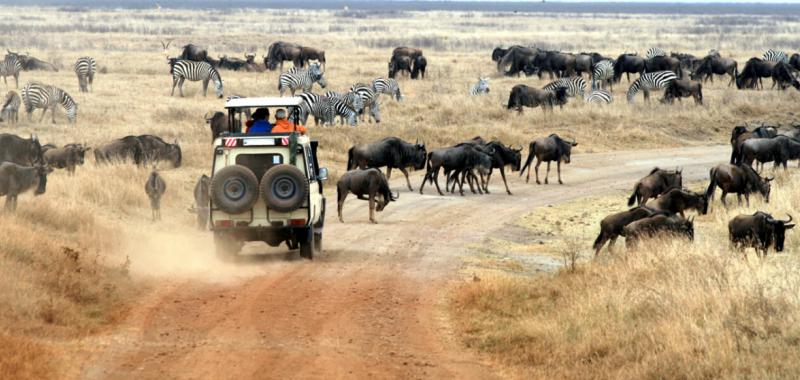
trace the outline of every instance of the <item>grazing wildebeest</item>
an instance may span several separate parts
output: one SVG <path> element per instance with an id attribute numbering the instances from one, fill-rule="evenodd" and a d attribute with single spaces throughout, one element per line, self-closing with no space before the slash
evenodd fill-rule
<path id="1" fill-rule="evenodd" d="M 283 71 L 283 61 L 292 61 L 295 67 L 299 68 L 303 66 L 303 62 L 301 58 L 301 48 L 299 45 L 282 41 L 278 41 L 268 46 L 268 55 L 264 59 L 265 66 L 270 70 L 275 70 L 280 64 L 280 71 Z"/>
<path id="2" fill-rule="evenodd" d="M 725 58 L 717 56 L 713 56 L 709 55 L 704 58 L 696 69 L 691 73 L 691 79 L 696 80 L 701 79 L 705 81 L 710 79 L 713 84 L 713 75 L 729 75 L 730 79 L 728 86 L 735 83 L 738 72 L 738 63 L 734 60 L 730 58 Z"/>
<path id="3" fill-rule="evenodd" d="M 389 78 L 395 78 L 398 72 L 405 72 L 407 76 L 411 76 L 413 63 L 412 58 L 405 56 L 398 56 L 396 57 L 392 57 L 388 65 L 388 74 Z"/>
<path id="4" fill-rule="evenodd" d="M 790 86 L 791 86 L 800 91 L 800 81 L 797 80 L 794 74 L 795 69 L 791 67 L 788 63 L 778 62 L 773 69 L 772 75 L 773 83 L 777 85 L 780 90 L 784 90 Z"/>
<path id="5" fill-rule="evenodd" d="M 600 232 L 593 245 L 596 257 L 607 241 L 609 243 L 608 250 L 612 253 L 612 248 L 615 243 L 617 238 L 623 234 L 624 227 L 631 223 L 641 219 L 650 217 L 656 214 L 668 215 L 666 213 L 646 207 L 640 206 L 628 210 L 606 216 L 600 223 Z"/>
<path id="6" fill-rule="evenodd" d="M 447 179 L 450 172 L 475 168 L 480 162 L 482 153 L 479 148 L 472 144 L 459 144 L 457 146 L 439 149 L 429 152 L 426 165 L 427 171 L 420 187 L 420 193 L 422 195 L 425 183 L 429 181 L 435 185 L 440 195 L 444 195 L 439 186 L 438 181 L 439 170 L 443 169 Z M 463 195 L 463 186 L 460 190 L 461 195 Z"/>
<path id="7" fill-rule="evenodd" d="M 758 192 L 762 195 L 766 203 L 769 203 L 769 197 L 771 189 L 770 182 L 775 178 L 761 178 L 751 166 L 743 165 L 721 164 L 710 170 L 710 182 L 706 194 L 710 204 L 713 199 L 715 190 L 718 185 L 722 191 L 721 198 L 723 205 L 727 205 L 726 200 L 727 193 L 736 193 L 739 205 L 741 202 L 741 195 L 745 196 L 747 206 L 749 207 L 749 197 L 750 193 Z"/>
<path id="8" fill-rule="evenodd" d="M 532 60 L 529 60 L 525 66 L 523 66 L 523 70 L 528 76 L 536 74 L 541 80 L 543 72 L 547 72 L 552 80 L 554 76 L 563 77 L 567 77 L 575 75 L 576 61 L 576 57 L 572 54 L 555 51 L 540 51 L 534 55 Z"/>
<path id="9" fill-rule="evenodd" d="M 684 237 L 691 241 L 694 237 L 693 218 L 685 219 L 676 215 L 668 215 L 659 214 L 632 222 L 623 228 L 623 234 L 626 239 L 626 247 L 631 248 L 635 248 L 641 240 L 661 236 Z"/>
<path id="10" fill-rule="evenodd" d="M 46 192 L 46 188 L 47 174 L 53 170 L 45 165 L 25 166 L 10 162 L 4 162 L 0 164 L 0 196 L 6 196 L 5 209 L 11 211 L 16 209 L 18 195 L 23 193 L 31 189 L 36 188 L 34 195 L 40 195 Z"/>
<path id="11" fill-rule="evenodd" d="M 409 178 L 407 168 L 411 168 L 414 170 L 422 170 L 425 166 L 427 154 L 425 144 L 417 142 L 413 144 L 406 142 L 399 138 L 395 137 L 388 137 L 374 143 L 354 146 L 348 150 L 348 156 L 347 169 L 352 170 L 356 168 L 362 169 L 387 167 L 386 177 L 390 180 L 392 168 L 397 168 L 403 173 L 407 181 L 409 191 L 413 191 Z"/>
<path id="12" fill-rule="evenodd" d="M 706 195 L 679 188 L 672 188 L 659 197 L 648 202 L 645 206 L 656 210 L 663 211 L 675 214 L 679 214 L 683 217 L 685 217 L 684 211 L 690 209 L 695 209 L 699 214 L 704 215 L 708 213 L 708 199 Z"/>
<path id="13" fill-rule="evenodd" d="M 325 51 L 320 49 L 314 48 L 312 47 L 300 46 L 300 59 L 304 66 L 309 65 L 311 60 L 315 60 L 318 61 L 324 72 L 326 65 Z"/>
<path id="14" fill-rule="evenodd" d="M 780 220 L 776 219 L 771 215 L 760 211 L 750 215 L 739 215 L 730 220 L 728 226 L 730 242 L 737 248 L 743 251 L 749 247 L 754 248 L 759 257 L 766 257 L 769 247 L 774 244 L 775 251 L 779 252 L 783 251 L 785 238 L 785 232 L 795 226 L 792 222 L 793 218 L 790 214 L 788 220 Z"/>
<path id="15" fill-rule="evenodd" d="M 237 71 L 244 70 L 248 70 L 249 66 L 246 60 L 234 57 L 229 57 L 226 55 L 219 57 L 219 61 L 218 68 L 225 69 Z"/>
<path id="16" fill-rule="evenodd" d="M 731 140 L 732 152 L 730 160 L 730 164 L 739 164 L 741 155 L 741 147 L 744 142 L 745 141 L 752 138 L 768 138 L 776 136 L 778 133 L 776 127 L 762 125 L 751 131 L 748 130 L 746 126 L 736 126 L 732 129 Z"/>
<path id="17" fill-rule="evenodd" d="M 208 55 L 206 50 L 200 46 L 189 43 L 182 48 L 182 52 L 178 59 L 180 60 L 203 61 L 208 62 Z"/>
<path id="18" fill-rule="evenodd" d="M 32 71 L 36 70 L 58 72 L 58 68 L 53 64 L 49 62 L 44 61 L 34 57 L 27 54 L 19 54 L 18 57 L 24 71 Z"/>
<path id="19" fill-rule="evenodd" d="M 207 226 L 209 216 L 210 194 L 210 179 L 207 175 L 203 174 L 198 180 L 193 192 L 195 203 L 188 211 L 196 215 L 197 226 L 200 230 L 204 230 Z"/>
<path id="20" fill-rule="evenodd" d="M 548 179 L 551 161 L 557 161 L 557 166 L 558 180 L 559 184 L 563 184 L 560 174 L 560 168 L 562 160 L 566 164 L 570 164 L 571 148 L 579 144 L 574 140 L 571 142 L 564 140 L 554 133 L 547 137 L 535 140 L 529 144 L 529 155 L 525 164 L 520 171 L 520 177 L 524 174 L 526 168 L 528 168 L 528 174 L 526 178 L 526 183 L 529 182 L 531 164 L 535 155 L 537 161 L 535 167 L 536 179 L 536 183 L 540 184 L 538 173 L 539 166 L 543 162 L 547 162 L 547 170 L 544 183 L 548 185 Z"/>
<path id="21" fill-rule="evenodd" d="M 786 170 L 789 159 L 800 159 L 800 142 L 786 136 L 780 135 L 772 138 L 752 138 L 744 141 L 740 148 L 740 162 L 745 165 L 752 166 L 753 161 L 757 161 L 762 164 L 768 162 L 774 162 L 775 167 L 782 165 Z"/>
<path id="22" fill-rule="evenodd" d="M 581 76 L 584 72 L 591 76 L 594 65 L 593 59 L 591 55 L 586 53 L 581 53 L 576 55 L 575 56 L 575 69 L 576 75 Z"/>
<path id="23" fill-rule="evenodd" d="M 224 132 L 227 132 L 228 128 L 227 121 L 227 117 L 224 112 L 217 111 L 210 117 L 204 117 L 205 120 L 209 127 L 211 131 L 212 138 L 212 142 L 219 136 Z"/>
<path id="24" fill-rule="evenodd" d="M 754 89 L 759 87 L 763 89 L 763 84 L 761 78 L 772 77 L 773 70 L 777 62 L 773 61 L 766 61 L 756 57 L 754 57 L 747 61 L 744 68 L 736 78 L 736 84 L 738 89 L 743 89 L 747 88 Z M 773 80 L 773 88 L 775 83 Z"/>
<path id="25" fill-rule="evenodd" d="M 628 54 L 627 53 L 619 56 L 615 62 L 614 67 L 614 82 L 620 82 L 622 74 L 625 73 L 630 84 L 630 73 L 637 73 L 641 75 L 645 70 L 645 59 L 636 55 Z"/>
<path id="26" fill-rule="evenodd" d="M 519 75 L 530 62 L 532 62 L 539 51 L 535 48 L 519 46 L 513 46 L 508 49 L 506 53 L 497 63 L 497 70 L 499 74 L 501 72 L 507 76 Z M 509 70 L 505 70 L 507 66 Z"/>
<path id="27" fill-rule="evenodd" d="M 416 57 L 413 62 L 413 66 L 411 74 L 411 79 L 424 79 L 427 65 L 427 61 L 424 56 L 420 55 L 421 56 Z"/>
<path id="28" fill-rule="evenodd" d="M 645 72 L 653 72 L 669 70 L 676 74 L 679 78 L 683 76 L 683 72 L 681 66 L 680 60 L 676 58 L 672 57 L 664 56 L 657 56 L 645 60 Z"/>
<path id="29" fill-rule="evenodd" d="M 407 56 L 413 59 L 423 55 L 423 51 L 421 49 L 408 47 L 396 47 L 392 53 L 392 57 L 399 56 Z"/>
<path id="30" fill-rule="evenodd" d="M 135 136 L 127 136 L 110 142 L 106 145 L 94 148 L 95 159 L 98 164 L 102 163 L 126 161 L 131 160 L 137 165 L 144 163 L 144 149 L 141 141 Z"/>
<path id="31" fill-rule="evenodd" d="M 145 191 L 150 201 L 152 216 L 152 221 L 161 220 L 160 207 L 160 200 L 166 190 L 166 183 L 156 170 L 154 169 L 150 174 L 145 184 Z"/>
<path id="32" fill-rule="evenodd" d="M 177 141 L 172 144 L 166 142 L 160 137 L 152 135 L 141 135 L 136 137 L 141 141 L 144 163 L 152 163 L 160 161 L 168 161 L 176 168 L 181 166 L 182 160 L 182 154 L 180 146 Z"/>
<path id="33" fill-rule="evenodd" d="M 369 218 L 372 223 L 377 223 L 374 216 L 375 211 L 381 212 L 389 203 L 399 198 L 399 194 L 392 194 L 389 187 L 387 179 L 379 169 L 373 168 L 367 169 L 358 169 L 346 172 L 342 175 L 337 184 L 338 212 L 339 221 L 343 223 L 342 211 L 346 197 L 351 192 L 360 199 L 369 201 Z"/>
<path id="34" fill-rule="evenodd" d="M 70 175 L 74 174 L 76 166 L 83 165 L 85 161 L 85 153 L 92 148 L 90 148 L 81 144 L 68 144 L 60 148 L 55 147 L 54 145 L 49 144 L 42 147 L 44 160 L 47 165 L 53 168 L 66 169 Z"/>
<path id="35" fill-rule="evenodd" d="M 562 105 L 567 103 L 567 88 L 563 87 L 558 87 L 553 91 L 549 91 L 535 88 L 522 84 L 514 86 L 510 92 L 507 109 L 511 109 L 516 108 L 521 115 L 523 106 L 534 108 L 540 106 L 545 113 L 548 110 L 553 110 L 554 105 Z"/>
<path id="36" fill-rule="evenodd" d="M 32 135 L 27 139 L 12 134 L 0 133 L 0 162 L 11 162 L 23 165 L 30 166 L 36 163 L 43 163 L 42 149 L 37 137 Z"/>
<path id="37" fill-rule="evenodd" d="M 695 81 L 686 79 L 673 80 L 665 90 L 663 99 L 660 102 L 670 104 L 674 103 L 674 98 L 679 100 L 683 97 L 692 96 L 696 105 L 702 105 L 703 103 L 702 85 L 699 81 Z"/>
<path id="38" fill-rule="evenodd" d="M 682 170 L 677 169 L 673 171 L 668 171 L 655 167 L 648 175 L 636 182 L 633 192 L 628 201 L 628 207 L 633 206 L 635 202 L 638 205 L 645 205 L 650 198 L 655 198 L 665 193 L 673 187 L 682 188 Z"/>

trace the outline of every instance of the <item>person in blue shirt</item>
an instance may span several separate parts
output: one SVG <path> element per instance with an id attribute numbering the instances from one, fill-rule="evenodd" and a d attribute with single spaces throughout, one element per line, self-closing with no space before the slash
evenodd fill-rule
<path id="1" fill-rule="evenodd" d="M 272 125 L 268 122 L 269 112 L 267 108 L 259 108 L 253 113 L 253 117 L 254 123 L 247 129 L 247 134 L 267 134 L 271 133 Z"/>

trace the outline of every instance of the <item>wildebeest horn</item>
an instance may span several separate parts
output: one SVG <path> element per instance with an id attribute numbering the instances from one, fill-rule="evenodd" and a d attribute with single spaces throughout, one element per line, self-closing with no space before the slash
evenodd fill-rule
<path id="1" fill-rule="evenodd" d="M 766 183 L 767 182 L 770 182 L 774 180 L 775 178 L 776 177 L 772 177 L 770 178 L 768 177 L 764 179 Z"/>
<path id="2" fill-rule="evenodd" d="M 578 144 L 576 139 L 574 137 L 571 143 L 572 146 L 577 146 Z"/>
<path id="3" fill-rule="evenodd" d="M 789 218 L 789 219 L 783 222 L 786 224 L 788 224 L 792 222 L 793 218 L 790 214 L 787 213 L 787 214 Z"/>
<path id="4" fill-rule="evenodd" d="M 393 194 L 390 191 L 390 200 L 394 201 L 398 199 L 399 199 L 399 191 Z"/>
<path id="5" fill-rule="evenodd" d="M 207 111 L 204 115 L 204 118 L 207 123 L 210 119 L 208 116 L 209 111 L 208 113 Z"/>

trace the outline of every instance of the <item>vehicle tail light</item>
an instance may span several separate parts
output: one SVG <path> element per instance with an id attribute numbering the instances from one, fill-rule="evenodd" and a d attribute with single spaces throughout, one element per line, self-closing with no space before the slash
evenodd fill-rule
<path id="1" fill-rule="evenodd" d="M 306 220 L 304 219 L 290 219 L 288 224 L 292 226 L 301 226 L 306 224 Z"/>
<path id="2" fill-rule="evenodd" d="M 219 220 L 215 221 L 215 227 L 229 228 L 233 226 L 233 221 L 231 220 Z"/>

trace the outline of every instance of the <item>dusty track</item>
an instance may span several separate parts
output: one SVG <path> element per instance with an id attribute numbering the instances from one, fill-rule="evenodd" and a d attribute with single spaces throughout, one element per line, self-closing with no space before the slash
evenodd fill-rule
<path id="1" fill-rule="evenodd" d="M 551 175 L 551 185 L 524 184 L 515 174 L 509 176 L 513 196 L 505 195 L 499 175 L 493 179 L 492 196 L 435 196 L 435 188 L 426 187 L 426 196 L 402 190 L 400 200 L 378 215 L 380 225 L 367 224 L 366 203 L 350 198 L 341 225 L 329 211 L 325 239 L 325 253 L 311 263 L 279 254 L 242 264 L 263 267 L 264 274 L 237 283 L 219 284 L 188 280 L 166 280 L 160 290 L 145 298 L 119 330 L 90 340 L 98 349 L 82 370 L 81 377 L 92 378 L 366 378 L 491 378 L 497 374 L 487 365 L 463 350 L 448 332 L 448 322 L 442 307 L 449 284 L 457 278 L 456 273 L 470 244 L 478 243 L 533 208 L 617 189 L 629 189 L 634 181 L 656 165 L 667 167 L 683 166 L 685 182 L 705 178 L 711 166 L 728 158 L 728 147 L 719 146 L 664 150 L 575 155 L 572 164 L 563 167 L 564 186 L 555 185 L 555 166 Z M 393 189 L 406 189 L 401 175 L 392 180 Z M 420 173 L 412 181 L 418 189 Z"/>

